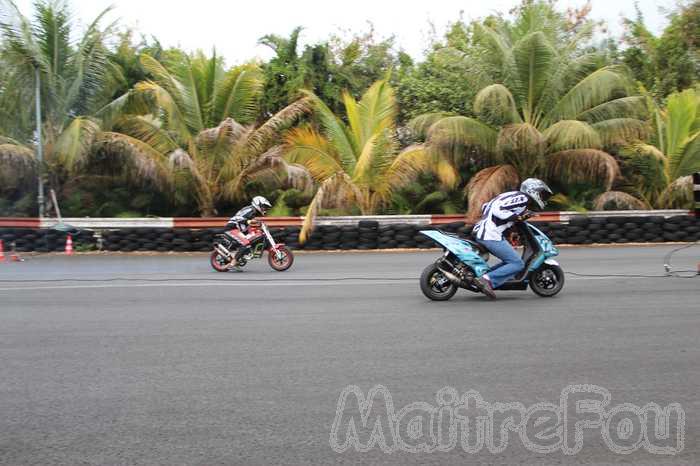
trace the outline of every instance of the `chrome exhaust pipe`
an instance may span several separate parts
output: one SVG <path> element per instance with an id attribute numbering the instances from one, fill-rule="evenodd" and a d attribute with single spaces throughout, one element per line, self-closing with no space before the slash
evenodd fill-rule
<path id="1" fill-rule="evenodd" d="M 452 273 L 445 270 L 442 267 L 438 266 L 438 270 L 449 280 L 454 284 L 458 286 L 462 286 L 462 280 L 458 277 Z"/>
<path id="2" fill-rule="evenodd" d="M 223 256 L 228 259 L 231 257 L 231 253 L 225 248 L 221 245 L 220 244 L 216 244 L 214 248 L 217 252 Z"/>

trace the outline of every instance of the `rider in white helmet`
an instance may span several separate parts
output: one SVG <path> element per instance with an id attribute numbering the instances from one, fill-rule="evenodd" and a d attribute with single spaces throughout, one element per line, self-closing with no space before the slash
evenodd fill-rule
<path id="1" fill-rule="evenodd" d="M 551 189 L 541 180 L 534 178 L 529 178 L 522 182 L 519 191 L 513 191 L 500 194 L 482 206 L 482 218 L 474 227 L 473 234 L 476 240 L 483 245 L 495 256 L 503 261 L 491 269 L 488 273 L 477 279 L 479 285 L 488 297 L 495 298 L 494 290 L 511 278 L 517 275 L 525 266 L 520 256 L 503 236 L 504 232 L 516 222 L 524 220 L 530 216 L 528 205 L 532 202 L 538 209 L 543 209 L 548 199 L 552 194 Z"/>
<path id="2" fill-rule="evenodd" d="M 248 232 L 248 223 L 258 216 L 265 216 L 267 212 L 272 206 L 270 202 L 263 196 L 257 196 L 252 199 L 251 204 L 241 209 L 233 216 L 229 220 L 226 225 L 226 231 L 237 230 L 244 235 Z M 241 245 L 236 254 L 235 259 L 236 261 L 250 252 L 249 242 L 243 236 L 234 234 L 233 236 Z"/>

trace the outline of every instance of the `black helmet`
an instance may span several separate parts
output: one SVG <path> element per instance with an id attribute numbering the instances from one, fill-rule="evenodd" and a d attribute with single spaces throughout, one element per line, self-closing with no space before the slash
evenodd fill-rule
<path id="1" fill-rule="evenodd" d="M 252 207 L 259 213 L 264 216 L 266 213 L 266 211 L 272 207 L 271 203 L 263 196 L 257 196 L 253 198 L 251 203 Z"/>
<path id="2" fill-rule="evenodd" d="M 550 196 L 553 194 L 550 188 L 542 180 L 534 178 L 530 178 L 523 181 L 520 187 L 520 191 L 525 194 L 531 199 L 537 203 L 540 209 L 543 209 Z"/>

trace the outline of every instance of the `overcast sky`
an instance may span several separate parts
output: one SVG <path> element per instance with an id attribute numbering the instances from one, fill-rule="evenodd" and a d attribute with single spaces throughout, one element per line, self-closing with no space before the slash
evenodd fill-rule
<path id="1" fill-rule="evenodd" d="M 368 22 L 372 22 L 379 37 L 396 36 L 396 45 L 416 58 L 421 57 L 431 34 L 430 24 L 434 24 L 439 33 L 443 32 L 446 24 L 459 18 L 459 12 L 463 10 L 465 20 L 483 17 L 497 11 L 506 11 L 518 4 L 520 0 L 434 0 L 419 2 L 403 0 L 354 0 L 339 2 L 331 0 L 267 0 L 263 1 L 217 0 L 68 0 L 74 14 L 83 24 L 90 22 L 104 7 L 115 6 L 108 18 L 119 19 L 121 25 L 134 27 L 140 32 L 156 36 L 164 46 L 179 46 L 187 50 L 202 49 L 209 52 L 215 45 L 218 52 L 225 56 L 228 64 L 235 64 L 255 58 L 269 58 L 270 51 L 257 43 L 261 36 L 272 33 L 286 36 L 298 25 L 303 26 L 302 42 L 307 43 L 325 39 L 333 32 L 348 36 L 347 31 L 368 31 Z M 635 0 L 593 0 L 592 16 L 607 21 L 613 35 L 619 36 L 622 29 L 620 25 L 622 15 L 633 17 Z M 673 6 L 676 0 L 637 0 L 648 24 L 655 33 L 663 29 L 666 19 L 661 9 Z M 31 14 L 32 0 L 15 0 L 24 15 Z M 586 0 L 559 0 L 560 7 L 580 7 Z"/>

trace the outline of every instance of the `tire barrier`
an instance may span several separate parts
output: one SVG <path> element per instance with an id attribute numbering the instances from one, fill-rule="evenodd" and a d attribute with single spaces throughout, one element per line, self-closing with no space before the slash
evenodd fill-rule
<path id="1" fill-rule="evenodd" d="M 61 252 L 65 251 L 67 237 L 69 233 L 50 229 L 14 228 L 0 228 L 0 238 L 4 243 L 6 248 L 14 247 L 17 252 Z M 94 232 L 90 230 L 82 230 L 72 233 L 73 249 L 78 251 L 93 250 L 98 249 L 97 239 Z"/>
<path id="2" fill-rule="evenodd" d="M 700 240 L 700 218 L 688 215 L 670 217 L 656 216 L 572 217 L 568 223 L 550 222 L 532 222 L 558 244 L 586 245 L 591 244 L 688 242 Z M 291 249 L 304 250 L 357 250 L 421 248 L 426 249 L 434 247 L 433 242 L 418 231 L 437 228 L 466 238 L 471 234 L 472 226 L 462 221 L 438 225 L 421 225 L 404 223 L 383 225 L 373 220 L 362 220 L 352 225 L 318 225 L 304 245 L 299 242 L 300 226 L 272 227 L 271 231 L 276 241 L 286 243 Z M 131 252 L 136 251 L 181 252 L 210 251 L 215 235 L 223 232 L 223 228 L 126 228 L 102 231 L 100 242 L 93 231 L 83 230 L 73 236 L 74 246 L 78 251 L 96 249 L 111 251 Z M 35 251 L 39 252 L 64 251 L 67 233 L 45 229 L 15 228 L 0 228 L 0 237 L 8 249 L 13 243 L 18 252 Z"/>

